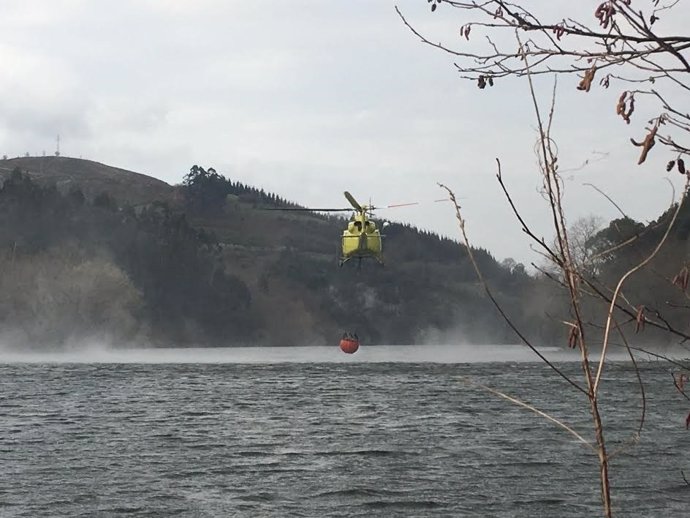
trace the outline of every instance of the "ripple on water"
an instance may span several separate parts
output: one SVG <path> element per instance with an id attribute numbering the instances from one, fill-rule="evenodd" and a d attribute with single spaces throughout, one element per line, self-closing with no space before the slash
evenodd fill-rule
<path id="1" fill-rule="evenodd" d="M 496 364 L 364 363 L 314 364 L 157 364 L 67 365 L 19 364 L 0 365 L 2 396 L 0 400 L 0 515 L 5 516 L 285 516 L 550 516 L 577 517 L 600 514 L 596 457 L 563 430 L 525 410 L 458 382 L 459 377 L 472 376 L 535 404 L 587 433 L 590 420 L 588 413 L 549 370 L 538 364 Z M 690 508 L 690 498 L 679 471 L 690 466 L 686 432 L 680 420 L 688 411 L 675 396 L 663 367 L 644 367 L 648 397 L 647 420 L 640 444 L 614 459 L 611 469 L 614 480 L 614 502 L 621 516 L 654 517 Z M 611 440 L 622 444 L 634 429 L 639 412 L 639 396 L 631 390 L 626 367 L 611 366 L 602 397 L 607 413 L 618 425 Z M 579 367 L 565 365 L 576 375 Z"/>

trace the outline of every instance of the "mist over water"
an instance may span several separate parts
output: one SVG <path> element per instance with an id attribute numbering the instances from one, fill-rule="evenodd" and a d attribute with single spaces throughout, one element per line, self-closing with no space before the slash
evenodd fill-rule
<path id="1" fill-rule="evenodd" d="M 281 347 L 176 348 L 114 348 L 103 344 L 82 342 L 66 350 L 21 352 L 0 348 L 0 362 L 11 363 L 20 362 L 43 363 L 160 363 L 164 364 L 189 363 L 249 364 L 262 363 L 438 363 L 454 364 L 498 362 L 531 362 L 540 361 L 537 355 L 524 345 L 433 345 L 399 346 L 386 345 L 372 346 L 362 345 L 356 353 L 351 355 L 343 353 L 337 346 Z M 545 347 L 538 350 L 551 361 L 558 362 L 579 361 L 579 355 L 576 351 L 554 347 Z M 615 361 L 629 360 L 628 354 L 619 350 L 609 353 L 608 358 Z"/>

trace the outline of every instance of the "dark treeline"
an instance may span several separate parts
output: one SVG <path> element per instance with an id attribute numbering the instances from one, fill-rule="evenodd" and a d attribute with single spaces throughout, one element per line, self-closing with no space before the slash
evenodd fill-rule
<path id="1" fill-rule="evenodd" d="M 587 236 L 575 233 L 569 237 L 581 243 L 574 253 L 574 262 L 582 276 L 580 284 L 582 320 L 587 330 L 589 343 L 595 346 L 601 345 L 612 296 L 622 277 L 626 276 L 618 294 L 611 324 L 611 344 L 622 349 L 625 345 L 617 328 L 625 332 L 627 344 L 656 348 L 682 343 L 690 338 L 690 322 L 687 318 L 690 302 L 688 298 L 689 263 L 690 209 L 685 205 L 680 208 L 678 217 L 664 242 L 664 238 L 677 206 L 672 207 L 654 221 L 642 224 L 626 216 L 612 221 L 598 231 L 591 231 Z M 544 318 L 536 336 L 543 341 L 554 340 L 558 344 L 565 344 L 570 322 L 574 322 L 561 273 L 551 265 L 543 268 L 542 272 L 532 278 L 532 286 L 542 285 L 542 300 L 550 301 L 543 309 Z M 634 269 L 634 274 L 625 276 Z"/>
<path id="2" fill-rule="evenodd" d="M 651 344 L 678 343 L 685 340 L 690 332 L 690 323 L 687 317 L 690 304 L 687 293 L 688 281 L 688 259 L 690 228 L 690 208 L 686 203 L 681 207 L 667 240 L 652 260 L 627 280 L 623 286 L 619 312 L 614 313 L 617 322 L 635 330 L 633 341 Z M 655 221 L 644 224 L 625 217 L 614 220 L 587 240 L 585 270 L 592 281 L 592 289 L 605 294 L 610 298 L 611 291 L 622 276 L 651 256 L 667 231 L 673 213 L 677 210 L 677 205 L 670 208 Z M 591 301 L 588 307 L 590 320 L 596 325 L 602 325 L 605 317 L 601 302 Z"/>
<path id="3" fill-rule="evenodd" d="M 250 242 L 254 245 L 250 259 L 257 264 L 244 271 L 245 279 L 252 288 L 253 298 L 261 307 L 264 329 L 270 328 L 272 315 L 283 315 L 283 320 L 271 342 L 299 343 L 307 328 L 320 343 L 347 330 L 355 329 L 370 342 L 403 344 L 424 341 L 515 342 L 515 337 L 485 296 L 463 246 L 454 241 L 407 225 L 393 223 L 385 228 L 384 255 L 389 259 L 384 269 L 365 261 L 360 269 L 356 262 L 347 263 L 342 269 L 336 267 L 340 236 L 347 220 L 343 218 L 310 213 L 277 212 L 254 210 L 267 207 L 297 207 L 295 203 L 227 179 L 212 169 L 193 166 L 183 181 L 185 206 L 195 224 L 226 234 L 220 240 L 223 245 L 232 246 L 235 253 L 231 263 L 238 264 L 237 249 Z M 530 328 L 538 327 L 538 305 L 528 301 L 537 283 L 525 273 L 524 267 L 516 263 L 508 267 L 498 263 L 487 250 L 475 249 L 474 254 L 485 276 L 498 286 L 498 293 L 518 322 Z M 237 204 L 236 196 L 247 205 Z M 245 231 L 232 232 L 234 227 Z"/>
<path id="4" fill-rule="evenodd" d="M 105 192 L 88 203 L 78 187 L 62 194 L 54 187 L 41 187 L 16 169 L 0 188 L 0 249 L 4 251 L 0 318 L 4 331 L 37 344 L 60 342 L 98 336 L 121 342 L 143 338 L 163 343 L 222 343 L 229 335 L 246 340 L 251 336 L 251 294 L 242 281 L 226 272 L 215 241 L 203 231 L 192 228 L 183 214 L 174 212 L 163 202 L 136 209 L 119 205 Z M 94 314 L 94 307 L 118 307 L 118 314 Z M 107 278 L 112 280 L 111 285 L 102 285 Z"/>
<path id="5" fill-rule="evenodd" d="M 225 205 L 228 196 L 237 196 L 240 200 L 258 204 L 265 204 L 275 207 L 296 207 L 296 205 L 289 202 L 272 193 L 266 193 L 264 190 L 245 185 L 237 181 L 231 181 L 211 168 L 205 169 L 195 164 L 183 178 L 184 193 L 188 209 L 197 212 L 216 213 L 222 210 Z"/>

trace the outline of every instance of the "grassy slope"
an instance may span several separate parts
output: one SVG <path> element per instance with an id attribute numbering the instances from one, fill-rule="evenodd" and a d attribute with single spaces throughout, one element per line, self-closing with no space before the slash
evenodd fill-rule
<path id="1" fill-rule="evenodd" d="M 0 160 L 0 177 L 10 174 L 12 170 L 18 167 L 40 183 L 47 184 L 54 184 L 63 192 L 69 191 L 73 186 L 78 186 L 87 198 L 91 199 L 101 193 L 106 192 L 120 202 L 127 202 L 133 205 L 149 203 L 155 200 L 173 201 L 175 189 L 167 183 L 148 176 L 88 160 L 64 157 L 45 156 L 47 157 L 24 157 Z"/>

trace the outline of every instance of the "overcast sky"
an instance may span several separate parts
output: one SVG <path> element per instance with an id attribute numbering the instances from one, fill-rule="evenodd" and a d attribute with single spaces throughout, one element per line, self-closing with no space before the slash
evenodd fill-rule
<path id="1" fill-rule="evenodd" d="M 538 260 L 512 216 L 495 179 L 495 158 L 501 158 L 505 180 L 525 218 L 539 234 L 550 239 L 547 208 L 537 190 L 540 184 L 534 152 L 535 119 L 524 81 L 505 81 L 484 90 L 459 79 L 449 56 L 422 44 L 399 20 L 395 4 L 420 31 L 451 44 L 462 22 L 457 11 L 446 8 L 431 14 L 427 0 L 117 0 L 3 0 L 0 6 L 0 111 L 0 155 L 53 154 L 58 133 L 63 156 L 81 157 L 153 176 L 177 184 L 193 164 L 212 167 L 226 177 L 259 187 L 306 206 L 348 206 L 341 192 L 348 190 L 361 201 L 382 205 L 420 201 L 419 206 L 381 211 L 376 216 L 408 223 L 459 240 L 452 206 L 432 201 L 445 196 L 436 183 L 443 182 L 460 195 L 472 245 L 486 248 L 500 260 L 509 256 L 526 263 Z M 655 218 L 668 207 L 682 177 L 664 172 L 668 154 L 656 151 L 642 167 L 636 165 L 638 151 L 628 140 L 644 136 L 640 122 L 626 126 L 615 113 L 615 101 L 624 87 L 595 88 L 588 94 L 576 91 L 576 76 L 559 80 L 554 136 L 561 152 L 559 161 L 566 180 L 566 203 L 571 221 L 594 213 L 610 220 L 618 214 L 608 201 L 585 183 L 593 183 L 616 201 L 629 215 L 644 222 Z M 678 8 L 673 23 L 687 28 L 690 15 Z M 598 2 L 583 2 L 588 13 Z"/>

